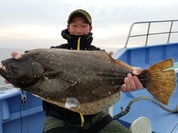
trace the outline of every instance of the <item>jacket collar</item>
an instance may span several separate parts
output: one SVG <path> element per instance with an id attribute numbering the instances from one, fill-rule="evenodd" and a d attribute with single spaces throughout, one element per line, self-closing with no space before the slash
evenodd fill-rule
<path id="1" fill-rule="evenodd" d="M 93 39 L 91 31 L 88 35 L 70 35 L 69 31 L 66 29 L 64 30 L 62 30 L 61 35 L 64 39 L 66 39 L 68 43 L 69 49 L 82 50 L 87 50 L 91 45 Z"/>

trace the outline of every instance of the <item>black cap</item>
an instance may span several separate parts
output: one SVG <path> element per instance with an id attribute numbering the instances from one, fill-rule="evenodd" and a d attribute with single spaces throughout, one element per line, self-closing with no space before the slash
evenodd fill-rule
<path id="1" fill-rule="evenodd" d="M 92 25 L 92 19 L 89 13 L 82 9 L 78 9 L 76 10 L 75 10 L 69 15 L 67 23 L 70 24 L 71 22 L 74 18 L 74 17 L 79 16 L 80 16 L 84 17 L 87 23 L 91 25 Z"/>

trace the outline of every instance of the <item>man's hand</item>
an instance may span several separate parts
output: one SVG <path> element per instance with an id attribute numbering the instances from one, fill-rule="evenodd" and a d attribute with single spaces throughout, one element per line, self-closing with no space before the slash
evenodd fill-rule
<path id="1" fill-rule="evenodd" d="M 11 54 L 12 58 L 16 59 L 17 60 L 21 58 L 21 57 L 24 53 L 19 52 L 15 51 L 14 50 Z"/>
<path id="2" fill-rule="evenodd" d="M 137 76 L 132 76 L 132 74 L 128 74 L 126 78 L 125 76 L 124 83 L 121 87 L 121 91 L 126 92 L 130 92 L 131 90 L 142 89 L 143 87 Z M 142 69 L 138 67 L 133 67 L 134 69 L 133 74 L 135 75 L 139 75 L 142 71 Z"/>

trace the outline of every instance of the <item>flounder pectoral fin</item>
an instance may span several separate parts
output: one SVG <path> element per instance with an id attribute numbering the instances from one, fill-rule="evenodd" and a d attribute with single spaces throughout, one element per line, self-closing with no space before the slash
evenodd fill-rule
<path id="1" fill-rule="evenodd" d="M 57 71 L 59 72 L 53 71 L 48 71 L 50 72 L 45 72 L 43 75 L 44 78 L 54 79 L 56 76 L 60 76 L 62 73 L 62 71 Z"/>
<path id="2" fill-rule="evenodd" d="M 70 87 L 73 83 L 68 82 L 67 80 L 63 79 L 61 75 L 62 75 L 62 72 L 58 72 L 52 71 L 50 72 L 48 72 L 44 74 L 43 75 L 39 81 L 34 85 L 28 88 L 26 88 L 28 92 L 29 91 L 34 94 L 39 96 L 40 97 L 45 100 L 51 99 L 51 101 L 56 100 L 61 98 L 59 97 L 64 97 L 66 90 L 67 92 L 68 87 Z"/>

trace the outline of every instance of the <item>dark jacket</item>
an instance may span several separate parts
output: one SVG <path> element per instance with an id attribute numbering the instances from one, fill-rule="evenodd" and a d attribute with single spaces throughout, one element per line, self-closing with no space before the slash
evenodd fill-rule
<path id="1" fill-rule="evenodd" d="M 59 45 L 57 46 L 53 46 L 50 48 L 61 48 L 75 50 L 99 50 L 101 49 L 96 47 L 92 45 L 91 44 L 93 39 L 92 34 L 93 33 L 89 33 L 88 35 L 77 36 L 79 35 L 70 35 L 67 29 L 61 32 L 62 37 L 67 40 L 68 43 Z M 75 124 L 80 124 L 81 122 L 80 114 L 58 106 L 52 104 L 45 101 L 43 101 L 43 108 L 45 112 L 46 110 L 46 116 L 52 116 L 59 119 Z M 85 122 L 86 122 L 92 119 L 95 115 L 89 115 L 85 116 L 84 114 L 84 118 Z"/>

